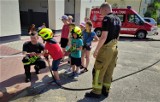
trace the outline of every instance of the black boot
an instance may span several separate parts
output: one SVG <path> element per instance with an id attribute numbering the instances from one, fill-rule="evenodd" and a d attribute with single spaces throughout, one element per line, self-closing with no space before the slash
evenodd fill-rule
<path id="1" fill-rule="evenodd" d="M 91 92 L 85 94 L 85 97 L 94 98 L 100 98 L 102 96 L 97 94 L 96 94 L 91 91 Z"/>
<path id="2" fill-rule="evenodd" d="M 31 81 L 31 73 L 29 72 L 24 73 L 26 74 L 25 83 L 26 81 L 26 83 Z"/>
<path id="3" fill-rule="evenodd" d="M 26 76 L 25 82 L 28 83 L 26 82 L 31 82 L 31 78 L 27 77 Z"/>
<path id="4" fill-rule="evenodd" d="M 38 66 L 34 66 L 35 72 L 37 74 L 39 74 L 39 70 Z"/>
<path id="5" fill-rule="evenodd" d="M 103 86 L 102 90 L 102 94 L 106 97 L 108 97 L 109 93 L 109 88 L 107 93 L 106 87 Z"/>

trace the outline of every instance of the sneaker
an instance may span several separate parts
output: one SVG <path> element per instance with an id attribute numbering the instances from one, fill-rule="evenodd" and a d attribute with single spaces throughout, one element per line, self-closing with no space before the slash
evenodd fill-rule
<path id="1" fill-rule="evenodd" d="M 100 98 L 102 96 L 98 94 L 96 94 L 91 91 L 91 92 L 85 94 L 85 97 L 94 98 Z"/>
<path id="2" fill-rule="evenodd" d="M 61 84 L 61 80 L 55 80 L 57 81 L 53 81 L 49 84 L 53 85 L 57 85 L 60 86 Z"/>
<path id="3" fill-rule="evenodd" d="M 57 83 L 60 87 L 61 85 L 61 80 L 56 80 L 56 85 Z"/>
<path id="4" fill-rule="evenodd" d="M 61 63 L 65 62 L 64 58 L 63 60 L 62 58 L 60 62 Z"/>
<path id="5" fill-rule="evenodd" d="M 85 67 L 81 65 L 80 68 L 81 69 L 83 69 Z"/>
<path id="6" fill-rule="evenodd" d="M 57 85 L 55 81 L 53 81 L 49 84 L 53 85 Z"/>
<path id="7" fill-rule="evenodd" d="M 65 72 L 67 74 L 73 73 L 72 72 L 72 68 L 68 68 Z"/>
<path id="8" fill-rule="evenodd" d="M 81 71 L 80 67 L 77 73 L 80 74 L 82 70 Z"/>
<path id="9" fill-rule="evenodd" d="M 74 75 L 74 79 L 77 80 L 79 75 L 80 74 L 76 73 Z"/>
<path id="10" fill-rule="evenodd" d="M 88 72 L 88 70 L 89 69 L 85 68 L 80 72 L 83 73 Z"/>

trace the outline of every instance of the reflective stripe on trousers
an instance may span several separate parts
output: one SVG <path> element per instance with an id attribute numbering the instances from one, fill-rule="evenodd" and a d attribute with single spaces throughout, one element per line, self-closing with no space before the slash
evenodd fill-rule
<path id="1" fill-rule="evenodd" d="M 96 59 L 93 71 L 93 80 L 92 84 L 93 88 L 92 92 L 96 93 L 97 94 L 101 94 L 102 86 L 104 86 L 108 89 L 109 89 L 111 85 L 111 81 L 114 68 L 116 65 L 118 52 L 117 47 L 117 40 L 113 40 L 108 43 L 102 46 L 99 51 Z"/>

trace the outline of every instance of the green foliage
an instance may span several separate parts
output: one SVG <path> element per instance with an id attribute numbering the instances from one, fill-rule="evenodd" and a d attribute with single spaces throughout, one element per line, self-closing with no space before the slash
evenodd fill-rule
<path id="1" fill-rule="evenodd" d="M 151 17 L 151 11 L 147 11 L 144 15 L 146 17 Z"/>
<path id="2" fill-rule="evenodd" d="M 155 19 L 157 22 L 158 16 L 157 10 L 160 9 L 160 2 L 158 0 L 154 0 L 154 2 L 149 5 L 148 6 L 146 13 L 143 15 L 146 17 L 151 17 Z"/>
<path id="3" fill-rule="evenodd" d="M 155 1 L 154 6 L 156 9 L 160 9 L 160 2 L 156 2 Z"/>

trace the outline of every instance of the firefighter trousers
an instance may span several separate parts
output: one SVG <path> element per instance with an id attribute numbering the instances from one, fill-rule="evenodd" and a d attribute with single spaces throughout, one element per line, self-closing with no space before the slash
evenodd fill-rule
<path id="1" fill-rule="evenodd" d="M 93 89 L 92 92 L 96 94 L 101 94 L 102 88 L 103 87 L 105 87 L 107 93 L 109 91 L 111 84 L 113 71 L 116 65 L 118 52 L 117 47 L 117 40 L 113 39 L 115 40 L 113 40 L 106 44 L 101 47 L 96 58 L 96 59 L 92 73 L 93 77 L 93 80 L 92 85 Z"/>

